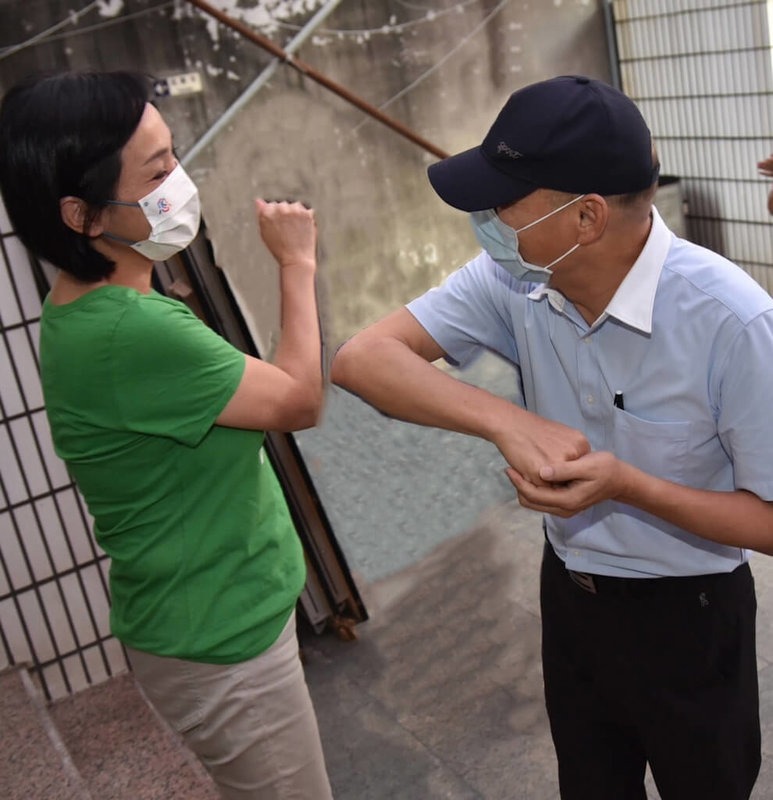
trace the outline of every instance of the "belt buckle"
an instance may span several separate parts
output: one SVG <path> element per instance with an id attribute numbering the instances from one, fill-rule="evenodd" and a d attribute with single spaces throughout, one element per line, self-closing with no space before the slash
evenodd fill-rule
<path id="1" fill-rule="evenodd" d="M 597 594 L 597 590 L 595 581 L 592 575 L 571 570 L 567 570 L 572 581 L 585 591 L 593 594 Z"/>

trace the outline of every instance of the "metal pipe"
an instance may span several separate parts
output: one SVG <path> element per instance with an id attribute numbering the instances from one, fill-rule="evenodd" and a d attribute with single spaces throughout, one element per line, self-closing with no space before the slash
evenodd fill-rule
<path id="1" fill-rule="evenodd" d="M 200 139 L 193 146 L 181 160 L 185 167 L 198 156 L 262 87 L 270 80 L 280 63 L 280 59 L 276 56 L 271 62 L 235 101 L 228 108 Z M 289 43 L 286 48 L 286 53 L 293 53 L 304 43 L 322 21 L 340 4 L 341 0 L 329 0 L 304 26 Z"/>
<path id="2" fill-rule="evenodd" d="M 414 143 L 441 159 L 446 158 L 448 154 L 401 123 L 388 116 L 361 98 L 280 47 L 266 37 L 257 33 L 241 22 L 232 18 L 203 0 L 186 0 L 223 24 L 235 30 L 254 43 L 271 53 L 277 58 L 326 88 Z"/>
<path id="3" fill-rule="evenodd" d="M 614 16 L 614 12 L 612 4 L 612 0 L 604 0 L 602 9 L 607 43 L 608 61 L 610 69 L 611 81 L 611 85 L 623 92 L 618 46 L 617 41 L 616 22 Z"/>

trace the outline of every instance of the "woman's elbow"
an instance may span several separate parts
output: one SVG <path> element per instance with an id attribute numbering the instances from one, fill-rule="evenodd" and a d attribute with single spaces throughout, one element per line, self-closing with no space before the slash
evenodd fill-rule
<path id="1" fill-rule="evenodd" d="M 288 402 L 282 410 L 281 417 L 277 428 L 284 432 L 298 431 L 314 427 L 318 424 L 321 418 L 323 409 L 323 391 L 321 385 L 312 389 L 305 387 L 292 398 L 288 398 Z"/>
<path id="2" fill-rule="evenodd" d="M 303 410 L 302 417 L 303 429 L 314 427 L 320 422 L 322 415 L 324 403 L 324 398 L 322 386 L 317 390 L 312 397 L 308 398 L 305 409 Z"/>

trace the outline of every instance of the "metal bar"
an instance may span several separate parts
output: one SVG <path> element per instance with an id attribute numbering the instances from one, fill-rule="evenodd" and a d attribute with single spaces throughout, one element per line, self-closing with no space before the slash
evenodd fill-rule
<path id="1" fill-rule="evenodd" d="M 685 94 L 653 95 L 630 95 L 637 102 L 662 102 L 692 100 L 750 98 L 773 97 L 773 92 L 765 90 L 763 91 L 753 91 L 718 93 Z"/>
<path id="2" fill-rule="evenodd" d="M 37 579 L 33 577 L 32 581 L 24 585 L 13 586 L 10 592 L 4 594 L 0 594 L 0 603 L 18 594 L 23 593 L 37 587 L 41 587 L 78 572 L 84 570 L 89 567 L 98 566 L 104 561 L 109 560 L 109 556 L 104 555 L 80 563 L 75 566 L 62 570 L 46 578 Z M 95 629 L 96 634 L 99 635 L 98 629 Z M 85 643 L 84 647 L 89 646 Z M 0 552 L 0 559 L 2 555 Z"/>
<path id="3" fill-rule="evenodd" d="M 706 50 L 684 51 L 626 58 L 624 57 L 619 59 L 619 64 L 628 64 L 654 62 L 683 58 L 685 59 L 699 57 L 716 57 L 722 55 L 741 53 L 752 53 L 763 52 L 767 53 L 770 49 L 770 46 L 755 46 L 713 50 Z M 189 2 L 194 2 L 194 0 L 189 0 Z"/>
<path id="4" fill-rule="evenodd" d="M 269 52 L 277 58 L 371 116 L 380 122 L 442 160 L 448 154 L 404 125 L 385 114 L 376 107 L 369 103 L 272 42 L 269 38 L 257 33 L 241 22 L 232 18 L 203 0 L 186 0 L 191 4 L 213 17 L 223 24 L 235 30 L 246 38 Z"/>
<path id="5" fill-rule="evenodd" d="M 9 362 L 16 379 L 38 458 L 49 490 L 52 494 L 51 499 L 71 563 L 77 565 L 75 550 L 68 534 L 65 521 L 37 432 L 32 422 L 32 412 L 29 406 L 12 349 L 7 342 Z M 51 548 L 45 528 L 42 523 L 36 503 L 30 506 L 41 536 L 48 562 L 53 575 L 57 576 L 57 568 L 52 555 Z M 57 578 L 55 583 L 73 641 L 80 647 L 79 635 L 73 619 L 71 611 L 60 580 Z M 75 575 L 94 634 L 99 634 L 96 617 L 80 571 Z M 8 278 L 21 312 L 22 304 L 13 268 L 6 258 Z M 33 342 L 29 327 L 25 327 L 26 339 L 38 373 L 40 369 L 39 359 Z M 81 652 L 81 664 L 88 683 L 92 682 L 90 671 Z M 25 475 L 23 475 L 25 490 L 28 496 L 32 493 Z M 107 654 L 102 647 L 102 654 L 105 667 L 109 669 Z M 9 437 L 12 439 L 10 424 L 8 428 Z M 19 467 L 23 472 L 23 464 L 19 460 Z"/>
<path id="6" fill-rule="evenodd" d="M 705 215 L 686 213 L 685 216 L 686 219 L 728 224 L 732 224 L 748 226 L 751 228 L 770 228 L 770 223 L 766 221 L 760 221 L 745 219 L 740 219 L 729 217 L 722 217 L 714 215 Z"/>
<path id="7" fill-rule="evenodd" d="M 661 11 L 643 14 L 638 16 L 629 16 L 618 19 L 619 25 L 646 20 L 658 20 L 670 17 L 682 16 L 692 14 L 700 14 L 708 12 L 727 10 L 733 10 L 745 8 L 751 8 L 764 5 L 769 0 L 749 0 L 748 2 L 736 3 L 722 3 L 712 6 L 702 6 L 694 8 L 680 9 L 669 11 Z"/>
<path id="8" fill-rule="evenodd" d="M 15 421 L 19 419 L 26 418 L 37 413 L 42 412 L 46 409 L 42 406 L 38 407 L 32 408 L 27 412 L 20 412 L 16 414 L 12 414 L 5 417 L 5 422 L 10 422 Z M 10 327 L 5 330 L 9 330 L 12 328 Z"/>
<path id="9" fill-rule="evenodd" d="M 39 672 L 42 687 L 47 699 L 51 700 L 51 695 L 45 678 L 39 670 L 41 662 L 27 623 L 18 599 L 19 595 L 14 593 L 14 603 L 17 607 L 17 611 L 24 635 L 30 649 L 30 653 L 33 660 L 33 668 Z M 56 660 L 60 659 L 61 655 L 48 614 L 47 609 L 39 589 L 35 588 L 31 591 L 37 601 L 45 628 Z M 35 574 L 31 559 L 24 544 L 24 540 L 15 515 L 11 513 L 10 518 L 17 542 L 18 547 L 30 577 Z M 59 669 L 68 693 L 72 691 L 68 676 L 63 664 L 60 660 Z M 8 495 L 2 475 L 0 475 L 0 495 L 4 496 L 8 503 Z M 9 431 L 9 436 L 20 470 L 22 461 Z M 13 589 L 13 583 L 9 574 L 8 577 L 9 586 Z"/>
<path id="10" fill-rule="evenodd" d="M 7 663 L 11 666 L 15 665 L 16 661 L 9 642 L 3 627 L 0 624 L 0 642 L 2 643 L 3 649 Z M 0 553 L 0 560 L 2 560 L 2 553 Z"/>
<path id="11" fill-rule="evenodd" d="M 622 81 L 620 67 L 620 60 L 613 5 L 611 0 L 607 0 L 603 4 L 603 13 L 607 44 L 609 65 L 612 85 L 619 90 L 622 90 Z"/>
<path id="12" fill-rule="evenodd" d="M 107 635 L 99 635 L 98 639 L 84 647 L 84 650 L 90 650 L 96 647 L 104 648 L 104 643 L 115 640 L 111 633 Z M 60 658 L 52 658 L 40 662 L 35 668 L 35 670 L 40 669 L 40 671 L 48 667 L 56 665 Z M 60 657 L 62 660 L 79 654 L 78 650 L 73 649 L 63 652 Z"/>
<path id="13" fill-rule="evenodd" d="M 86 512 L 83 506 L 83 497 L 74 485 L 73 492 L 82 523 L 88 535 L 86 539 L 89 544 L 92 555 L 97 559 L 100 564 L 106 559 L 101 558 L 102 553 L 98 553 L 95 538 L 90 530 Z M 104 594 L 110 604 L 110 591 L 102 570 L 97 571 Z"/>
<path id="14" fill-rule="evenodd" d="M 107 674 L 111 672 L 107 651 L 99 639 L 100 634 L 93 606 L 81 573 L 85 566 L 78 563 L 60 503 L 61 491 L 72 490 L 77 501 L 77 494 L 73 482 L 64 487 L 55 487 L 33 421 L 34 414 L 44 410 L 30 407 L 22 385 L 15 355 L 6 337 L 10 327 L 24 331 L 26 342 L 38 373 L 39 364 L 28 318 L 22 324 L 0 328 L 7 346 L 9 363 L 18 386 L 24 412 L 9 417 L 0 400 L 0 417 L 7 427 L 11 448 L 15 453 L 26 496 L 25 500 L 12 504 L 5 488 L 0 494 L 5 500 L 16 535 L 18 544 L 30 576 L 31 584 L 21 587 L 15 584 L 4 561 L 3 565 L 10 591 L 2 600 L 10 598 L 14 605 L 45 694 L 50 700 L 50 692 L 40 659 L 35 646 L 32 642 L 28 624 L 18 598 L 27 593 L 36 598 L 55 656 L 51 663 L 57 663 L 67 692 L 73 689 L 60 647 L 54 635 L 40 588 L 51 585 L 57 595 L 75 650 L 87 682 L 92 683 L 92 674 L 84 654 L 87 648 L 98 646 Z M 23 469 L 21 459 L 10 424 L 11 420 L 19 422 L 23 419 L 27 422 L 48 491 L 34 497 Z M 38 528 L 41 543 L 52 576 L 41 580 L 37 576 L 21 538 L 15 510 L 28 506 Z M 37 499 L 50 499 L 62 533 L 64 543 L 73 568 L 59 571 L 54 561 L 50 543 L 37 507 Z M 97 637 L 94 641 L 84 642 L 77 629 L 62 581 L 65 575 L 74 575 L 90 624 L 92 636 Z M 8 254 L 3 252 L 11 289 L 19 311 L 23 314 L 20 295 L 13 266 Z M 44 288 L 36 274 L 37 287 L 42 301 Z M 35 274 L 36 261 L 31 259 L 30 266 Z M 102 572 L 97 569 L 105 590 Z M 96 558 L 97 554 L 92 545 L 92 555 Z M 46 292 L 49 285 L 44 278 Z"/>
<path id="15" fill-rule="evenodd" d="M 275 58 L 220 117 L 217 121 L 192 147 L 181 160 L 184 166 L 196 158 L 196 157 L 236 115 L 247 103 L 271 78 L 281 62 L 279 58 Z M 321 22 L 340 4 L 341 0 L 331 0 L 317 12 L 289 43 L 285 49 L 286 53 L 293 53 L 302 45 Z"/>
<path id="16" fill-rule="evenodd" d="M 57 509 L 59 510 L 58 501 L 56 495 L 66 490 L 72 491 L 86 535 L 86 539 L 93 558 L 98 560 L 103 554 L 97 550 L 95 538 L 91 533 L 86 514 L 83 508 L 83 500 L 74 480 L 68 485 L 56 488 L 52 492 Z M 50 288 L 50 279 L 49 274 L 34 254 L 30 253 L 30 264 L 40 296 L 41 305 Z M 102 570 L 97 570 L 106 600 L 110 604 L 110 592 Z M 107 654 L 103 653 L 108 674 L 112 675 L 111 669 L 107 663 Z"/>
<path id="17" fill-rule="evenodd" d="M 36 503 L 31 503 L 30 508 L 38 530 L 48 565 L 54 578 L 53 582 L 57 590 L 69 631 L 75 643 L 79 645 L 79 638 L 66 597 L 57 573 L 57 568 Z M 30 495 L 30 487 L 25 472 L 20 450 L 10 426 L 8 426 L 8 434 L 10 443 L 18 464 L 19 470 L 26 493 Z M 16 531 L 19 546 L 23 551 L 31 577 L 35 578 L 35 572 L 23 542 L 23 538 L 14 514 L 11 511 L 10 516 Z M 59 653 L 59 647 L 48 619 L 48 614 L 38 589 L 35 589 L 55 651 Z M 36 444 L 41 465 L 50 487 L 46 466 L 39 448 L 39 443 L 30 418 L 28 419 L 31 435 Z M 72 546 L 65 532 L 65 539 L 71 559 L 76 564 Z M 63 531 L 64 523 L 60 512 L 54 501 Z M 82 666 L 90 683 L 90 676 L 84 660 Z M 11 364 L 18 382 L 18 375 L 11 354 Z M 65 681 L 68 691 L 71 691 L 69 677 L 65 675 Z M 84 590 L 84 599 L 91 615 L 89 602 Z M 0 416 L 3 412 L 2 404 L 0 400 Z M 3 493 L 9 502 L 8 494 L 4 489 Z M 15 589 L 14 583 L 10 583 L 10 588 Z M 65 671 L 62 665 L 63 676 Z"/>
<path id="18" fill-rule="evenodd" d="M 766 184 L 768 179 L 763 177 L 755 178 L 741 178 L 714 176 L 709 176 L 701 174 L 697 174 L 693 175 L 685 173 L 680 173 L 679 176 L 682 180 L 697 181 L 712 183 L 743 184 L 750 184 L 756 186 Z"/>
<path id="19" fill-rule="evenodd" d="M 33 317 L 24 320 L 23 322 L 18 323 L 14 323 L 3 326 L 3 328 L 6 332 L 21 329 L 27 327 L 31 324 L 38 323 L 40 322 L 40 317 Z"/>
<path id="20" fill-rule="evenodd" d="M 659 141 L 707 141 L 711 142 L 726 141 L 730 142 L 749 141 L 769 142 L 770 136 L 762 135 L 757 136 L 753 135 L 747 135 L 743 136 L 739 135 L 727 136 L 717 135 L 713 136 L 693 135 L 657 135 L 655 138 Z"/>
<path id="21" fill-rule="evenodd" d="M 45 499 L 54 496 L 67 490 L 77 490 L 77 485 L 74 483 L 70 483 L 63 486 L 50 490 L 32 495 L 25 499 L 5 506 L 0 506 L 0 513 L 7 511 L 13 511 L 17 509 L 31 504 L 39 500 Z M 20 414 L 13 417 L 9 417 L 7 421 L 25 418 L 26 415 Z M 88 530 L 88 525 L 85 529 Z"/>
<path id="22" fill-rule="evenodd" d="M 11 590 L 10 594 L 0 599 L 2 601 L 9 599 L 13 605 L 20 623 L 21 629 L 29 651 L 33 658 L 36 658 L 36 653 L 35 644 L 32 638 L 24 617 L 18 595 L 13 589 L 13 585 L 10 572 L 2 549 L 0 546 L 0 567 L 6 583 Z M 0 634 L 11 666 L 17 664 L 16 658 L 5 633 L 4 627 L 0 623 Z"/>
<path id="23" fill-rule="evenodd" d="M 769 263 L 765 262 L 761 262 L 753 260 L 742 259 L 738 259 L 733 261 L 738 265 L 743 267 L 750 266 L 757 267 L 761 267 L 769 269 L 773 269 Z"/>

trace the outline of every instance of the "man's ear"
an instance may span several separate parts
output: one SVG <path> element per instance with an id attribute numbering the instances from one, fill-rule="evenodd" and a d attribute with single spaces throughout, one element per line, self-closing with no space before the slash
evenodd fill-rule
<path id="1" fill-rule="evenodd" d="M 95 219 L 91 220 L 87 231 L 85 228 L 88 222 L 89 208 L 87 203 L 80 198 L 72 196 L 60 197 L 60 211 L 63 222 L 70 228 L 76 232 L 84 234 L 92 237 L 99 236 L 103 231 L 103 226 L 101 222 L 101 214 Z"/>
<path id="2" fill-rule="evenodd" d="M 579 201 L 580 213 L 579 229 L 580 227 L 579 243 L 583 245 L 589 245 L 600 239 L 606 228 L 609 217 L 609 207 L 604 197 L 598 194 L 588 194 Z"/>

